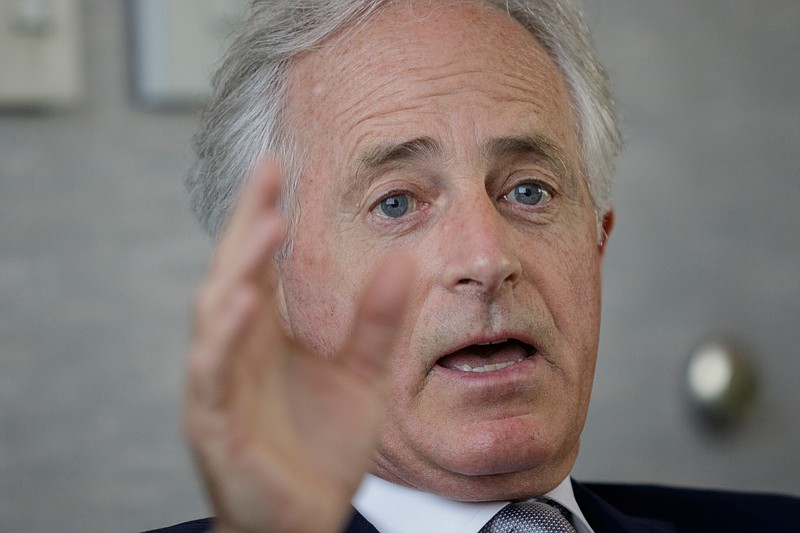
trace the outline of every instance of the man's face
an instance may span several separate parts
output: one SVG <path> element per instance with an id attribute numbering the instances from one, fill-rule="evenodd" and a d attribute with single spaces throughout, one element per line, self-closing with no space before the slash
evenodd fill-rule
<path id="1" fill-rule="evenodd" d="M 391 390 L 374 470 L 381 477 L 464 501 L 515 498 L 549 491 L 572 470 L 589 401 L 599 332 L 601 255 L 593 207 L 580 171 L 579 141 L 564 82 L 540 44 L 502 12 L 479 6 L 428 3 L 389 6 L 369 24 L 331 42 L 329 48 L 303 56 L 294 69 L 288 107 L 308 159 L 298 189 L 300 211 L 292 257 L 278 265 L 290 328 L 297 339 L 327 355 L 334 355 L 344 342 L 363 286 L 381 263 L 401 254 L 413 256 L 419 266 L 409 311 L 390 357 Z"/>

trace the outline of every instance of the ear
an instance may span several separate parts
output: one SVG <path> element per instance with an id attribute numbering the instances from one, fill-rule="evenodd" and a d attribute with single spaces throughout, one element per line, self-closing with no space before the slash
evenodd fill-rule
<path id="1" fill-rule="evenodd" d="M 289 324 L 287 303 L 285 293 L 283 286 L 283 279 L 282 270 L 279 265 L 273 262 L 273 267 L 275 275 L 275 304 L 277 309 L 281 327 L 287 335 L 291 336 L 291 329 Z"/>
<path id="2" fill-rule="evenodd" d="M 615 220 L 614 209 L 609 209 L 604 215 L 602 221 L 602 233 L 599 245 L 599 251 L 601 258 L 605 256 L 604 255 L 607 243 L 614 226 Z"/>

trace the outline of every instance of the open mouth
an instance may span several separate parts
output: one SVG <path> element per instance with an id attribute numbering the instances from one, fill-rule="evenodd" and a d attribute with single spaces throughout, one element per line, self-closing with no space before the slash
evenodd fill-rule
<path id="1" fill-rule="evenodd" d="M 497 371 L 518 364 L 536 353 L 536 348 L 524 342 L 514 339 L 504 339 L 485 343 L 473 344 L 458 350 L 439 359 L 437 365 L 448 369 L 476 373 Z"/>

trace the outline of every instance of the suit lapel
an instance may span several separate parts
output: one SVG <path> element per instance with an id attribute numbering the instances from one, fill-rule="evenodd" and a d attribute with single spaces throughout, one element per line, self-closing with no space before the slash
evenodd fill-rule
<path id="1" fill-rule="evenodd" d="M 572 480 L 575 498 L 586 519 L 596 533 L 677 533 L 676 529 L 670 524 L 659 520 L 626 515 L 616 509 L 590 490 L 585 486 Z"/>
<path id="2" fill-rule="evenodd" d="M 342 533 L 379 533 L 377 529 L 362 516 L 359 512 L 354 509 L 352 519 Z"/>

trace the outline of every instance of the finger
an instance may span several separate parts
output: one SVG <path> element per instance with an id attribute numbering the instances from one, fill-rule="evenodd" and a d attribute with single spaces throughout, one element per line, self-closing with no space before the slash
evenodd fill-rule
<path id="1" fill-rule="evenodd" d="M 275 160 L 266 160 L 259 164 L 242 188 L 224 231 L 216 248 L 211 268 L 210 285 L 224 296 L 243 276 L 246 268 L 252 264 L 253 253 L 264 252 L 253 244 L 264 242 L 258 240 L 258 233 L 264 231 L 258 227 L 265 224 L 265 219 L 272 219 L 279 216 L 276 209 L 280 186 L 280 168 Z"/>
<path id="2" fill-rule="evenodd" d="M 396 337 L 402 325 L 416 269 L 409 257 L 394 257 L 381 267 L 363 295 L 350 338 L 338 360 L 368 382 L 382 381 L 391 351 Z"/>
<path id="3" fill-rule="evenodd" d="M 195 337 L 205 337 L 208 332 L 216 333 L 221 330 L 216 326 L 224 320 L 224 314 L 229 312 L 231 297 L 244 286 L 251 286 L 262 291 L 261 297 L 271 301 L 274 296 L 267 291 L 264 281 L 272 276 L 272 256 L 282 242 L 285 234 L 285 224 L 276 214 L 262 217 L 252 230 L 236 260 L 231 262 L 228 270 L 211 274 L 199 291 L 195 304 Z"/>
<path id="4" fill-rule="evenodd" d="M 194 346 L 190 358 L 190 377 L 199 394 L 212 404 L 227 397 L 231 382 L 235 380 L 233 368 L 238 364 L 246 364 L 248 346 L 253 344 L 248 338 L 268 332 L 272 332 L 279 328 L 274 299 L 274 290 L 265 288 L 261 280 L 271 271 L 271 256 L 283 240 L 283 223 L 278 217 L 269 217 L 254 229 L 241 269 L 242 278 L 222 295 L 213 294 L 220 289 L 212 287 L 204 289 L 198 299 L 195 324 Z"/>
<path id="5" fill-rule="evenodd" d="M 275 208 L 278 196 L 279 176 L 277 164 L 269 160 L 261 165 L 245 188 L 238 201 L 229 225 L 216 249 L 211 271 L 202 291 L 203 297 L 202 315 L 214 315 L 228 304 L 230 296 L 239 284 L 255 280 L 262 281 L 270 278 L 270 273 L 265 269 L 277 247 L 282 241 L 285 234 L 285 224 Z"/>
<path id="6" fill-rule="evenodd" d="M 259 163 L 240 191 L 229 220 L 225 226 L 218 248 L 224 257 L 228 252 L 228 247 L 240 244 L 249 235 L 249 230 L 264 211 L 270 209 L 274 209 L 277 204 L 279 194 L 281 177 L 280 165 L 273 159 L 267 159 Z"/>
<path id="7" fill-rule="evenodd" d="M 211 408 L 221 405 L 227 397 L 230 370 L 233 348 L 236 344 L 236 339 L 240 337 L 252 321 L 257 303 L 256 291 L 243 288 L 231 295 L 227 307 L 213 319 L 206 322 L 214 326 L 197 334 L 189 354 L 188 365 L 187 399 L 188 403 L 187 407 L 198 407 Z"/>
<path id="8" fill-rule="evenodd" d="M 274 276 L 273 257 L 276 252 L 283 242 L 286 234 L 286 222 L 278 213 L 270 213 L 263 216 L 255 223 L 245 244 L 231 270 L 221 281 L 224 290 L 225 283 L 230 275 L 230 283 L 251 283 L 263 289 L 270 289 L 263 296 L 272 297 Z"/>

